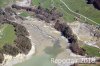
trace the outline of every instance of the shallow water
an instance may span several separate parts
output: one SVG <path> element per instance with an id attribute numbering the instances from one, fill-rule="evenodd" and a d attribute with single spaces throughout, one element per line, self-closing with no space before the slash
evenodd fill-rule
<path id="1" fill-rule="evenodd" d="M 51 56 L 48 55 L 36 56 L 33 55 L 30 59 L 21 63 L 14 65 L 15 66 L 57 66 L 55 64 L 51 63 Z"/>

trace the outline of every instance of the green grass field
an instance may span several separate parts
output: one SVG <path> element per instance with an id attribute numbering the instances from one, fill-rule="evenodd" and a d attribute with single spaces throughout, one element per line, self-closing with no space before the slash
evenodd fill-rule
<path id="1" fill-rule="evenodd" d="M 74 11 L 77 11 L 78 10 L 80 14 L 81 14 L 91 19 L 100 24 L 100 11 L 94 8 L 92 5 L 86 4 L 86 0 L 63 0 L 69 7 L 70 8 Z"/>
<path id="2" fill-rule="evenodd" d="M 14 41 L 16 37 L 15 33 L 14 28 L 13 26 L 8 24 L 3 24 L 5 25 L 1 25 L 0 28 L 0 48 L 1 48 L 6 44 L 13 44 Z"/>
<path id="3" fill-rule="evenodd" d="M 22 13 L 18 15 L 25 17 L 29 16 L 30 15 L 26 12 L 22 12 Z"/>
<path id="4" fill-rule="evenodd" d="M 90 56 L 96 56 L 100 57 L 100 49 L 98 49 L 98 48 L 86 45 L 82 47 L 86 50 L 86 53 Z"/>
<path id="5" fill-rule="evenodd" d="M 63 0 L 68 6 L 70 9 L 76 12 L 78 11 L 78 13 L 83 15 L 92 20 L 98 23 L 99 25 L 100 23 L 100 11 L 94 8 L 92 5 L 86 4 L 86 0 Z M 64 4 L 59 1 L 61 0 L 32 0 L 32 5 L 39 5 L 39 3 L 45 8 L 51 7 L 52 5 L 58 8 L 58 10 L 62 12 L 64 15 L 65 16 L 63 16 L 66 21 L 71 22 L 76 21 L 74 20 L 75 16 L 79 16 L 75 14 L 68 10 L 68 8 L 66 8 Z M 91 23 L 94 24 L 94 23 L 87 19 L 86 18 L 86 21 L 84 17 L 80 17 L 81 21 L 83 22 L 87 22 L 91 24 Z"/>
<path id="6" fill-rule="evenodd" d="M 16 1 L 14 0 L 0 0 L 0 7 L 4 7 L 9 4 L 11 4 Z"/>

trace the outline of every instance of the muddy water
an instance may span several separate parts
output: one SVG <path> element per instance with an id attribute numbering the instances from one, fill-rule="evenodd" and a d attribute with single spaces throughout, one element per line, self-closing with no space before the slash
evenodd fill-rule
<path id="1" fill-rule="evenodd" d="M 54 28 L 47 26 L 46 26 L 44 22 L 41 22 L 36 19 L 31 19 L 33 20 L 29 19 L 31 20 L 26 20 L 23 25 L 26 27 L 30 34 L 31 38 L 34 44 L 35 42 L 36 46 L 35 44 L 36 51 L 35 55 L 33 55 L 30 59 L 25 61 L 21 63 L 19 63 L 13 66 L 57 66 L 55 64 L 51 63 L 51 61 L 52 55 L 56 55 L 55 52 L 58 53 L 56 54 L 60 54 L 61 50 L 59 48 L 53 48 L 54 43 L 55 44 L 60 44 L 62 46 L 63 50 L 66 50 L 67 43 L 66 39 L 62 38 L 60 37 L 62 37 L 59 31 L 58 33 Z M 49 48 L 51 49 L 52 48 L 55 50 L 55 49 L 58 50 L 60 50 L 56 52 L 57 51 L 54 51 L 50 50 L 49 52 L 48 47 Z M 45 51 L 45 50 L 48 50 L 47 54 Z M 68 56 L 67 53 L 66 55 Z"/>

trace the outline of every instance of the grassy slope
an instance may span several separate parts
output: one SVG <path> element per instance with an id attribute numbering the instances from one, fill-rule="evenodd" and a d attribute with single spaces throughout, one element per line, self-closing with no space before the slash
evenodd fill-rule
<path id="1" fill-rule="evenodd" d="M 18 15 L 25 17 L 29 16 L 30 15 L 26 12 L 22 12 L 22 13 Z"/>
<path id="2" fill-rule="evenodd" d="M 79 11 L 79 13 L 91 19 L 100 24 L 100 11 L 97 10 L 91 5 L 86 4 L 86 1 L 84 0 L 63 0 L 69 7 L 71 9 L 74 11 Z M 54 6 L 56 6 L 59 10 L 59 11 L 63 12 L 64 16 L 64 19 L 70 22 L 76 21 L 74 19 L 76 15 L 70 12 L 60 1 L 61 0 L 53 0 L 54 2 Z M 46 8 L 50 7 L 52 3 L 52 0 L 31 0 L 33 1 L 32 4 L 35 5 L 39 5 L 40 2 L 42 6 Z M 82 21 L 86 20 L 83 18 L 82 18 L 81 17 Z M 92 22 L 88 20 L 87 20 L 87 22 Z"/>
<path id="3" fill-rule="evenodd" d="M 86 45 L 82 47 L 86 50 L 86 53 L 90 56 L 96 56 L 100 57 L 100 52 L 99 54 L 100 50 L 99 48 L 98 50 L 98 48 Z"/>
<path id="4" fill-rule="evenodd" d="M 95 9 L 92 5 L 90 5 L 86 4 L 86 0 L 63 0 L 69 7 L 70 8 L 74 11 L 78 10 L 80 14 L 81 14 L 99 23 L 100 25 L 100 11 Z"/>
<path id="5" fill-rule="evenodd" d="M 78 10 L 80 14 L 81 14 L 95 21 L 100 24 L 100 11 L 97 10 L 91 5 L 86 4 L 86 1 L 84 0 L 63 0 L 70 8 L 71 9 L 74 11 L 77 11 Z M 71 22 L 76 21 L 74 19 L 76 15 L 71 13 L 60 1 L 61 0 L 53 0 L 54 2 L 54 6 L 56 6 L 59 10 L 59 11 L 63 12 L 64 16 L 63 16 L 65 20 L 69 21 L 67 22 Z M 37 5 L 38 6 L 40 2 L 41 4 L 44 8 L 52 7 L 51 6 L 51 4 L 53 4 L 52 0 L 32 0 L 32 5 Z M 2 7 L 10 3 L 16 1 L 14 0 L 0 0 L 0 7 Z M 82 20 L 84 20 L 83 17 Z M 88 19 L 87 22 L 89 22 Z"/>
<path id="6" fill-rule="evenodd" d="M 73 22 L 74 20 L 74 16 L 69 13 L 67 11 L 66 12 L 64 8 L 66 7 L 63 8 L 60 4 L 61 4 L 59 0 L 54 0 L 54 7 L 55 5 L 57 9 L 64 14 L 63 18 L 69 22 Z M 50 8 L 51 7 L 53 3 L 52 0 L 32 0 L 32 5 L 37 5 L 38 6 L 40 2 L 41 4 L 44 8 Z"/>
<path id="7" fill-rule="evenodd" d="M 63 17 L 66 21 L 71 22 L 73 22 L 75 17 L 75 16 L 70 13 L 68 9 L 66 12 L 66 7 L 64 7 L 62 3 L 58 0 L 54 0 L 54 6 L 56 6 L 57 7 L 59 11 L 63 13 Z"/>
<path id="8" fill-rule="evenodd" d="M 4 28 L 2 34 L 3 34 L 0 39 L 0 45 L 1 49 L 3 45 L 4 46 L 6 44 L 13 44 L 14 41 L 16 36 L 15 35 L 14 27 L 13 26 L 8 24 L 5 24 L 0 27 Z"/>

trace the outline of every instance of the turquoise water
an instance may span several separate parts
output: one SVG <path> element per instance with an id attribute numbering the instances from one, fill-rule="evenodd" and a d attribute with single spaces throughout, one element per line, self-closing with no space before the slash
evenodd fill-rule
<path id="1" fill-rule="evenodd" d="M 55 64 L 51 63 L 51 56 L 48 55 L 36 56 L 33 55 L 32 58 L 31 58 L 28 60 L 24 62 L 14 65 L 15 66 L 57 66 Z"/>

